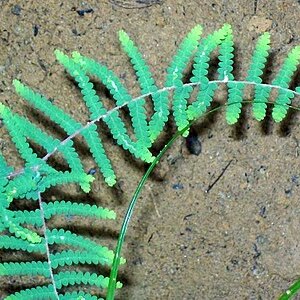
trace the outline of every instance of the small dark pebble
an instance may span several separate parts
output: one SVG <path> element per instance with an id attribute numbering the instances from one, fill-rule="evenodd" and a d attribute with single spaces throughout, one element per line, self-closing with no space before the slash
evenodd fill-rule
<path id="1" fill-rule="evenodd" d="M 134 265 L 142 265 L 143 263 L 143 261 L 141 257 L 138 257 L 134 259 L 133 258 L 132 263 Z"/>
<path id="2" fill-rule="evenodd" d="M 33 32 L 34 36 L 37 36 L 38 35 L 39 27 L 38 25 L 34 25 L 33 28 Z"/>
<path id="3" fill-rule="evenodd" d="M 193 213 L 191 213 L 189 214 L 185 216 L 184 216 L 183 220 L 187 220 L 194 215 L 196 214 Z"/>
<path id="4" fill-rule="evenodd" d="M 266 218 L 266 207 L 265 206 L 261 206 L 260 208 L 259 215 L 264 218 Z"/>
<path id="5" fill-rule="evenodd" d="M 186 144 L 187 148 L 191 154 L 198 156 L 201 152 L 202 151 L 202 147 L 201 143 L 196 134 L 190 133 L 186 139 Z"/>
<path id="6" fill-rule="evenodd" d="M 76 36 L 80 36 L 81 34 L 76 30 L 78 29 L 72 29 L 72 33 Z"/>
<path id="7" fill-rule="evenodd" d="M 261 252 L 258 248 L 257 244 L 253 244 L 253 248 L 254 252 L 253 258 L 256 259 L 261 255 Z"/>
<path id="8" fill-rule="evenodd" d="M 14 5 L 11 10 L 12 14 L 19 16 L 21 13 L 22 8 L 18 5 Z"/>
<path id="9" fill-rule="evenodd" d="M 175 184 L 174 185 L 173 183 L 172 188 L 176 190 L 180 190 L 184 189 L 184 186 L 182 184 L 178 183 Z"/>
<path id="10" fill-rule="evenodd" d="M 291 179 L 292 181 L 292 183 L 296 184 L 297 187 L 299 184 L 299 176 L 297 175 L 293 175 Z"/>
<path id="11" fill-rule="evenodd" d="M 89 9 L 76 10 L 76 12 L 77 12 L 79 16 L 83 16 L 88 13 L 92 13 L 95 11 L 91 8 Z"/>
<path id="12" fill-rule="evenodd" d="M 91 168 L 88 172 L 89 175 L 93 175 L 96 174 L 97 170 L 95 168 Z"/>

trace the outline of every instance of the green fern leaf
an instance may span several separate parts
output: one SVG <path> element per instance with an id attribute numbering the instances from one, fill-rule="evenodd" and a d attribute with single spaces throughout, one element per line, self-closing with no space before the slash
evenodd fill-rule
<path id="1" fill-rule="evenodd" d="M 192 92 L 192 86 L 183 86 L 183 73 L 195 50 L 198 44 L 202 32 L 202 28 L 199 24 L 193 28 L 180 44 L 178 49 L 171 62 L 167 70 L 167 74 L 165 86 L 170 88 L 171 87 L 176 87 L 174 91 L 173 100 L 173 112 L 174 118 L 179 131 L 185 128 L 188 124 L 188 119 L 186 113 L 187 104 L 187 100 Z"/>
<path id="2" fill-rule="evenodd" d="M 108 284 L 109 278 L 101 275 L 98 276 L 97 274 L 93 273 L 92 274 L 88 272 L 85 273 L 72 271 L 72 272 L 67 271 L 65 272 L 61 272 L 59 273 L 54 275 L 54 277 L 56 284 L 57 288 L 60 289 L 64 286 L 72 285 L 77 284 L 94 285 L 100 288 L 107 288 Z M 121 288 L 122 284 L 119 282 L 117 282 L 117 288 Z"/>
<path id="3" fill-rule="evenodd" d="M 67 293 L 63 294 L 59 294 L 59 299 L 62 300 L 75 300 L 73 299 L 80 300 L 105 300 L 102 298 L 98 298 L 95 296 L 90 295 L 92 294 L 88 294 L 81 291 L 79 292 L 74 291 L 76 292 Z"/>
<path id="4" fill-rule="evenodd" d="M 48 262 L 32 261 L 34 262 L 28 262 L 12 263 L 14 262 L 6 263 L 1 263 L 0 266 L 0 275 L 28 275 L 35 276 L 39 275 L 47 277 L 50 277 L 50 274 Z"/>
<path id="5" fill-rule="evenodd" d="M 252 56 L 252 59 L 246 80 L 250 82 L 256 83 L 255 88 L 255 93 L 253 103 L 253 115 L 256 120 L 260 121 L 264 119 L 266 115 L 266 107 L 267 107 L 266 103 L 268 99 L 271 89 L 259 85 L 262 81 L 261 75 L 263 74 L 263 70 L 265 66 L 269 53 L 270 45 L 270 33 L 265 33 L 260 36 L 256 44 L 255 49 Z"/>
<path id="6" fill-rule="evenodd" d="M 218 65 L 219 65 L 218 71 L 219 75 L 218 79 L 226 82 L 226 81 L 230 80 L 230 81 L 234 80 L 234 77 L 232 73 L 233 69 L 233 61 L 234 53 L 233 55 L 234 48 L 232 29 L 229 25 L 227 28 L 226 26 L 226 35 L 222 40 L 220 46 L 219 55 L 218 57 L 220 61 Z"/>
<path id="7" fill-rule="evenodd" d="M 54 53 L 58 61 L 64 66 L 71 76 L 75 79 L 79 86 L 83 95 L 83 98 L 90 112 L 90 119 L 92 120 L 98 118 L 98 117 L 107 113 L 107 110 L 103 106 L 93 87 L 93 84 L 89 80 L 85 73 L 78 63 L 77 63 L 62 52 L 58 50 L 55 50 Z"/>
<path id="8" fill-rule="evenodd" d="M 51 284 L 47 286 L 39 286 L 35 288 L 33 288 L 22 290 L 5 298 L 4 300 L 18 300 L 22 299 L 35 300 L 39 299 L 40 300 L 56 300 L 57 298 L 55 294 L 54 288 L 52 284 Z"/>
<path id="9" fill-rule="evenodd" d="M 49 219 L 52 215 L 62 214 L 66 216 L 71 216 L 75 215 L 82 216 L 97 217 L 103 219 L 115 219 L 117 214 L 113 211 L 106 208 L 95 206 L 97 205 L 92 205 L 80 203 L 73 203 L 69 201 L 68 202 L 62 201 L 56 201 L 51 203 L 43 204 L 44 214 L 45 214 L 45 218 Z"/>
<path id="10" fill-rule="evenodd" d="M 119 39 L 121 43 L 122 47 L 125 52 L 129 57 L 136 72 L 136 73 L 141 89 L 142 96 L 143 95 L 151 93 L 155 93 L 158 89 L 152 76 L 149 67 L 144 59 L 138 49 L 125 31 L 121 30 L 119 33 Z M 151 145 L 147 123 L 147 120 L 145 106 L 145 100 L 146 99 L 142 98 L 137 101 L 131 102 L 128 105 L 132 119 L 133 128 L 134 128 L 137 141 L 141 142 L 148 149 Z"/>
<path id="11" fill-rule="evenodd" d="M 127 90 L 120 81 L 118 77 L 111 71 L 104 66 L 93 60 L 83 56 L 74 51 L 73 56 L 74 61 L 80 65 L 85 71 L 97 77 L 108 89 L 113 97 L 116 101 L 117 106 L 122 106 L 129 103 L 133 102 L 132 97 L 128 94 Z M 152 162 L 154 158 L 149 150 L 143 146 L 139 145 L 131 140 L 127 133 L 124 122 L 121 119 L 117 110 L 113 110 L 102 119 L 108 126 L 115 140 L 117 141 L 118 145 L 121 145 L 124 149 L 129 151 L 138 158 L 140 158 L 146 162 Z M 136 114 L 136 110 L 134 106 L 132 106 L 135 110 L 134 112 L 130 112 L 131 116 Z M 139 128 L 138 124 L 133 126 L 133 127 Z"/>
<path id="12" fill-rule="evenodd" d="M 38 109 L 44 113 L 53 121 L 63 128 L 67 132 L 68 136 L 74 134 L 84 127 L 83 125 L 76 121 L 63 111 L 54 105 L 48 100 L 44 97 L 39 94 L 34 92 L 29 88 L 24 85 L 20 82 L 14 79 L 14 84 L 17 92 L 26 100 L 32 104 Z M 109 160 L 104 152 L 102 144 L 98 134 L 96 131 L 96 126 L 91 126 L 82 132 L 82 134 L 85 138 L 87 142 L 96 161 L 108 185 L 112 185 L 116 182 L 115 178 L 116 178 Z"/>
<path id="13" fill-rule="evenodd" d="M 146 148 L 149 148 L 153 142 L 161 132 L 168 118 L 169 111 L 168 108 L 168 94 L 165 92 L 158 92 L 158 89 L 152 76 L 149 67 L 134 43 L 129 37 L 127 33 L 122 30 L 119 33 L 119 38 L 124 51 L 125 51 L 130 58 L 136 73 L 141 89 L 142 95 L 149 95 L 150 93 L 153 101 L 154 112 L 149 122 L 149 126 L 147 126 L 147 120 L 145 108 L 145 101 L 144 97 L 136 101 L 130 102 L 128 106 L 133 120 L 133 127 L 136 128 L 136 134 L 138 141 L 141 141 Z"/>
<path id="14" fill-rule="evenodd" d="M 73 203 L 69 201 L 54 201 L 56 202 L 43 203 L 43 207 L 44 215 L 45 219 L 49 219 L 55 215 L 64 215 L 65 217 L 76 216 L 80 216 L 97 217 L 103 219 L 115 219 L 116 215 L 114 211 L 101 207 L 97 207 L 96 205 L 92 205 L 80 203 Z M 42 222 L 40 216 L 40 208 L 32 211 L 23 210 L 25 211 L 13 211 L 13 220 L 15 224 L 21 224 L 26 223 L 32 225 L 38 226 L 42 226 Z"/>
<path id="15" fill-rule="evenodd" d="M 210 104 L 215 91 L 217 87 L 217 83 L 209 83 L 208 75 L 208 71 L 210 56 L 212 51 L 217 48 L 226 37 L 231 31 L 231 25 L 225 24 L 220 30 L 216 31 L 201 41 L 199 46 L 194 60 L 194 64 L 193 75 L 190 82 L 200 84 L 199 88 L 199 92 L 196 99 L 187 109 L 187 114 L 188 120 L 193 120 L 201 115 L 206 111 Z"/>
<path id="16" fill-rule="evenodd" d="M 71 265 L 80 263 L 97 264 L 101 263 L 103 265 L 111 265 L 112 261 L 108 261 L 107 259 L 100 256 L 94 253 L 91 253 L 87 251 L 80 251 L 66 250 L 68 251 L 63 251 L 59 253 L 53 254 L 50 255 L 51 262 L 51 266 L 54 270 L 60 266 Z"/>
<path id="17" fill-rule="evenodd" d="M 91 186 L 91 182 L 93 182 L 95 178 L 91 175 L 84 173 L 69 172 L 65 171 L 66 172 L 57 172 L 53 174 L 46 176 L 42 178 L 39 184 L 39 192 L 43 192 L 47 189 L 52 186 L 61 185 L 69 183 L 78 183 L 83 191 L 86 193 L 90 192 Z M 38 198 L 31 194 L 30 195 L 26 194 L 27 197 L 35 199 Z"/>
<path id="18" fill-rule="evenodd" d="M 283 89 L 280 90 L 278 95 L 275 100 L 273 109 L 272 116 L 275 122 L 280 122 L 286 115 L 288 109 L 288 105 L 291 103 L 291 99 L 295 96 L 291 91 L 284 90 L 288 88 L 295 70 L 296 71 L 300 61 L 300 46 L 296 46 L 295 48 L 291 50 L 284 62 L 276 77 L 274 79 L 272 83 L 273 85 L 282 87 Z"/>
<path id="19" fill-rule="evenodd" d="M 188 34 L 184 39 L 179 46 L 177 51 L 172 60 L 167 70 L 167 74 L 165 86 L 167 87 L 180 86 L 183 84 L 182 79 L 184 70 L 186 69 L 187 65 L 190 60 L 193 53 L 197 46 L 202 32 L 202 28 L 200 25 L 196 25 Z"/>
<path id="20" fill-rule="evenodd" d="M 112 262 L 114 255 L 113 251 L 108 249 L 107 247 L 101 246 L 94 242 L 88 239 L 70 232 L 71 231 L 66 231 L 62 229 L 58 230 L 56 229 L 51 230 L 53 231 L 47 230 L 48 242 L 50 244 L 61 244 L 68 245 L 74 247 L 78 249 L 82 249 L 98 255 L 104 258 L 108 261 Z M 121 258 L 121 264 L 123 264 L 127 261 L 123 258 Z"/>
<path id="21" fill-rule="evenodd" d="M 240 115 L 241 111 L 243 97 L 243 93 L 245 85 L 242 83 L 228 83 L 227 85 L 229 89 L 228 92 L 228 98 L 226 114 L 226 119 L 227 123 L 231 125 L 236 123 Z"/>
<path id="22" fill-rule="evenodd" d="M 46 253 L 46 249 L 44 244 L 42 243 L 33 243 L 26 241 L 28 240 L 24 240 L 11 236 L 0 236 L 0 245 L 1 249 L 5 249 L 20 250 L 26 251 L 30 253 L 32 252 L 39 253 Z"/>
<path id="23" fill-rule="evenodd" d="M 31 243 L 39 243 L 43 240 L 42 239 L 37 233 L 33 231 L 8 221 L 7 223 L 7 227 L 8 227 L 10 233 L 14 234 L 17 238 L 22 238 L 20 239 L 26 240 Z"/>
<path id="24" fill-rule="evenodd" d="M 232 73 L 233 69 L 233 60 L 234 54 L 233 55 L 234 47 L 232 31 L 231 27 L 228 27 L 227 32 L 225 37 L 220 44 L 219 57 L 218 57 L 220 61 L 218 71 L 219 75 L 218 80 L 224 81 L 225 83 L 229 81 L 233 81 L 234 77 Z M 240 115 L 242 105 L 244 85 L 240 83 L 239 84 L 230 82 L 227 83 L 228 91 L 228 100 L 226 108 L 226 120 L 228 124 L 232 124 L 236 123 Z"/>

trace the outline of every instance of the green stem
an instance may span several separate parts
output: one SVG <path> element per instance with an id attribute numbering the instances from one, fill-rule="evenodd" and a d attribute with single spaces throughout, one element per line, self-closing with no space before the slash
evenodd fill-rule
<path id="1" fill-rule="evenodd" d="M 295 295 L 300 289 L 300 279 L 299 279 L 291 285 L 280 297 L 279 300 L 288 300 L 292 299 Z"/>
<path id="2" fill-rule="evenodd" d="M 191 127 L 191 125 L 198 119 L 195 119 L 190 123 L 183 129 L 175 134 L 164 147 L 157 156 L 151 164 L 141 179 L 137 187 L 131 200 L 124 218 L 120 232 L 120 233 L 115 251 L 115 254 L 110 275 L 109 284 L 108 286 L 106 300 L 114 300 L 114 296 L 116 287 L 118 270 L 120 264 L 121 252 L 125 237 L 133 211 L 141 191 L 144 186 L 146 181 L 153 170 L 167 150 L 171 147 L 175 140 Z M 284 293 L 279 300 L 289 300 L 294 294 L 300 290 L 300 279 L 289 288 L 290 294 Z M 227 103 L 207 112 L 200 117 L 204 117 L 228 105 Z M 286 105 L 291 108 L 299 111 L 300 108 L 292 105 Z M 251 103 L 253 101 L 243 101 L 242 104 Z M 267 104 L 271 104 L 273 103 L 268 101 Z"/>
<path id="3" fill-rule="evenodd" d="M 182 135 L 185 131 L 189 129 L 190 127 L 196 120 L 188 124 L 185 128 L 181 130 L 176 132 L 176 133 L 168 142 L 156 157 L 149 167 L 146 172 L 141 179 L 136 189 L 129 205 L 123 221 L 120 233 L 115 251 L 115 254 L 110 275 L 109 284 L 108 286 L 106 300 L 114 300 L 114 296 L 116 287 L 118 270 L 120 264 L 121 252 L 125 237 L 133 211 L 139 196 L 144 185 L 149 176 L 155 167 L 159 162 L 165 153 L 172 145 L 177 138 Z M 202 115 L 202 117 L 214 112 L 223 107 L 224 106 L 219 106 Z"/>
<path id="4" fill-rule="evenodd" d="M 118 268 L 120 264 L 121 252 L 122 247 L 131 217 L 135 206 L 142 189 L 145 183 L 149 176 L 164 154 L 171 146 L 176 139 L 185 131 L 190 127 L 186 127 L 183 131 L 178 131 L 172 138 L 164 147 L 156 157 L 149 167 L 146 172 L 141 179 L 136 189 L 129 205 L 124 219 L 122 225 L 115 252 L 115 254 L 112 266 L 107 293 L 106 300 L 113 300 L 116 287 L 117 279 Z"/>

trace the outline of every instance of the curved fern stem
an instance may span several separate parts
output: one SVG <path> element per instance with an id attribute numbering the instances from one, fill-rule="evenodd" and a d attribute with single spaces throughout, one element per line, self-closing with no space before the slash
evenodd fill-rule
<path id="1" fill-rule="evenodd" d="M 133 214 L 134 209 L 141 192 L 147 180 L 154 169 L 168 149 L 172 146 L 176 139 L 180 136 L 184 136 L 184 133 L 189 130 L 192 125 L 198 119 L 195 119 L 186 126 L 181 130 L 177 131 L 174 135 L 163 148 L 155 158 L 141 179 L 135 191 L 129 204 L 125 215 L 123 220 L 114 255 L 113 263 L 112 263 L 108 286 L 107 291 L 106 300 L 114 300 L 115 291 L 117 287 L 117 278 L 119 266 L 121 263 L 121 252 L 122 248 L 131 218 Z M 208 111 L 199 117 L 205 117 L 214 112 L 218 111 L 224 107 L 237 105 L 237 103 L 246 104 L 251 104 L 252 101 L 243 100 L 245 101 L 234 103 L 226 103 L 220 106 L 215 108 Z M 293 292 L 293 296 L 300 288 L 300 279 L 294 284 L 296 290 Z M 288 107 L 298 111 L 300 111 L 300 107 L 297 107 L 292 105 L 288 105 Z M 292 298 L 281 298 L 278 300 L 288 300 Z M 269 101 L 267 102 L 263 101 L 262 103 L 270 104 L 273 103 Z M 291 287 L 289 290 L 293 289 Z"/>
<path id="2" fill-rule="evenodd" d="M 148 178 L 155 167 L 160 161 L 162 157 L 165 153 L 173 144 L 177 138 L 185 133 L 191 126 L 195 121 L 195 120 L 191 122 L 181 130 L 176 132 L 176 133 L 169 141 L 159 153 L 149 167 L 141 179 L 136 189 L 130 202 L 123 221 L 115 251 L 115 255 L 111 269 L 108 287 L 107 293 L 106 300 L 114 300 L 114 296 L 117 282 L 117 278 L 118 270 L 120 264 L 121 258 L 121 252 L 125 237 L 129 224 L 131 218 L 136 204 L 142 190 Z M 209 111 L 201 117 L 203 117 L 218 110 L 224 106 L 220 106 L 216 108 Z"/>

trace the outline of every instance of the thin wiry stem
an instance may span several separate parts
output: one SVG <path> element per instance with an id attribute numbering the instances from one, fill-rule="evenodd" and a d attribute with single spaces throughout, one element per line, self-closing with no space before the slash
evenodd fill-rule
<path id="1" fill-rule="evenodd" d="M 45 217 L 42 198 L 40 192 L 38 192 L 38 201 L 40 209 L 40 214 L 42 222 L 42 229 L 45 241 L 45 248 L 46 250 L 47 260 L 49 268 L 50 277 L 53 287 L 53 291 L 56 298 L 57 299 L 59 300 L 59 296 L 58 294 L 56 285 L 53 272 L 52 270 L 51 263 L 50 253 L 48 240 L 47 231 L 47 226 L 45 221 Z"/>

